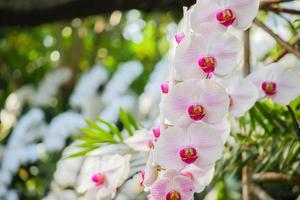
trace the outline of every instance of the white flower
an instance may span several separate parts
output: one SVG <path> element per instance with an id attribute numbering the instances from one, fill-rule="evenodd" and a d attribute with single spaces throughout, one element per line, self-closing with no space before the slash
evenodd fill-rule
<path id="1" fill-rule="evenodd" d="M 158 139 L 155 145 L 154 150 L 154 161 L 159 165 L 167 169 L 174 169 L 181 170 L 186 166 L 190 164 L 194 164 L 199 167 L 204 167 L 212 165 L 215 161 L 219 159 L 223 150 L 223 143 L 221 138 L 216 130 L 203 123 L 190 125 L 187 130 L 183 130 L 182 128 L 174 126 L 163 131 L 161 136 Z"/>
<path id="2" fill-rule="evenodd" d="M 229 98 L 225 90 L 219 85 L 215 81 L 209 80 L 189 80 L 182 83 L 175 85 L 167 96 L 162 107 L 162 111 L 167 119 L 173 124 L 185 118 L 190 118 L 195 121 L 203 121 L 207 123 L 217 123 L 223 120 L 228 112 L 229 106 Z"/>
<path id="3" fill-rule="evenodd" d="M 153 132 L 145 129 L 143 129 L 135 132 L 134 135 L 125 139 L 124 143 L 128 145 L 128 146 L 136 151 L 140 151 L 147 152 L 153 147 L 154 143 L 154 137 Z"/>
<path id="4" fill-rule="evenodd" d="M 194 187 L 193 181 L 188 178 L 188 177 L 181 175 L 175 170 L 169 170 L 165 173 L 164 173 L 162 177 L 155 182 L 152 186 L 150 195 L 150 199 L 153 200 L 190 200 L 192 199 L 195 188 Z"/>
<path id="5" fill-rule="evenodd" d="M 63 152 L 63 159 L 59 160 L 57 164 L 55 173 L 54 174 L 54 179 L 56 183 L 65 188 L 69 187 L 73 187 L 75 185 L 77 178 L 83 159 L 82 157 L 70 158 L 65 159 L 64 157 L 68 156 L 69 155 L 78 151 L 78 148 L 74 147 L 75 146 L 71 146 L 66 148 Z"/>
<path id="6" fill-rule="evenodd" d="M 258 12 L 259 6 L 259 0 L 223 0 L 225 1 L 217 0 L 198 0 L 193 9 L 191 16 L 191 25 L 194 30 L 197 26 L 202 23 L 207 22 L 218 24 L 220 27 L 225 28 L 232 26 L 239 30 L 245 30 L 249 28 L 252 24 L 252 22 L 256 16 Z"/>
<path id="7" fill-rule="evenodd" d="M 287 105 L 299 95 L 300 95 L 300 76 L 296 72 L 291 69 L 286 69 L 282 64 L 276 63 L 271 64 L 257 71 L 250 74 L 248 78 L 257 86 L 259 93 L 259 98 L 264 98 L 266 97 L 272 99 L 276 103 L 283 105 Z"/>
<path id="8" fill-rule="evenodd" d="M 209 74 L 214 74 L 218 76 L 225 76 L 231 73 L 233 69 L 237 67 L 241 59 L 242 47 L 240 40 L 234 36 L 230 34 L 221 32 L 216 30 L 212 32 L 207 31 L 215 28 L 210 25 L 206 23 L 198 27 L 198 29 L 201 29 L 200 34 L 194 33 L 187 36 L 183 39 L 181 43 L 177 47 L 174 59 L 174 65 L 176 72 L 176 78 L 180 80 L 193 78 L 197 79 L 201 79 L 205 78 Z"/>
<path id="9" fill-rule="evenodd" d="M 117 188 L 125 181 L 129 174 L 129 163 L 130 157 L 129 155 L 123 156 L 115 154 L 117 155 L 105 155 L 101 157 L 89 157 L 85 160 L 82 168 L 80 173 L 79 184 L 77 190 L 80 193 L 85 193 L 85 199 L 100 199 L 111 196 L 112 197 L 114 196 Z"/>

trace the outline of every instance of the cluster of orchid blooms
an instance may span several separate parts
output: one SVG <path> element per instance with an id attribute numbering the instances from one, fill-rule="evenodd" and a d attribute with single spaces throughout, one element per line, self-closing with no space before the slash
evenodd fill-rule
<path id="1" fill-rule="evenodd" d="M 270 98 L 275 103 L 287 105 L 300 94 L 299 84 L 300 77 L 290 69 L 285 68 L 282 64 L 275 63 L 268 65 L 244 78 L 234 71 L 241 63 L 242 51 L 242 42 L 232 34 L 234 30 L 244 31 L 250 27 L 258 12 L 259 6 L 259 0 L 198 0 L 196 4 L 184 12 L 183 24 L 175 38 L 178 43 L 172 65 L 169 80 L 161 85 L 162 97 L 160 106 L 161 116 L 160 125 L 152 130 L 153 134 L 143 130 L 124 141 L 135 150 L 147 151 L 148 159 L 145 169 L 141 173 L 142 180 L 141 184 L 149 194 L 147 198 L 151 200 L 188 200 L 193 199 L 194 193 L 199 193 L 211 182 L 214 172 L 215 162 L 221 158 L 224 145 L 229 135 L 230 127 L 228 117 L 229 113 L 235 117 L 243 116 L 259 99 Z M 124 171 L 128 171 L 128 165 L 117 165 L 128 161 L 127 157 L 115 158 L 117 173 L 112 177 L 108 177 L 102 172 L 90 175 L 90 182 L 84 184 L 89 185 L 94 184 L 94 192 L 102 187 L 118 187 L 124 180 Z M 108 162 L 100 163 L 105 172 L 105 167 L 111 159 L 107 158 Z"/>

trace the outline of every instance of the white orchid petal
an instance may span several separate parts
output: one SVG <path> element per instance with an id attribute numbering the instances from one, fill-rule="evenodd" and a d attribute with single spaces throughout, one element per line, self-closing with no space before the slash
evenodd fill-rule
<path id="1" fill-rule="evenodd" d="M 259 8 L 259 0 L 228 0 L 228 6 L 232 8 L 236 17 L 236 22 L 232 25 L 239 30 L 246 30 L 251 26 L 254 19 L 257 16 Z"/>
<path id="2" fill-rule="evenodd" d="M 153 138 L 153 136 L 151 132 L 145 129 L 141 130 L 139 130 L 135 132 L 134 136 L 130 137 L 129 137 L 126 139 L 125 139 L 124 143 L 128 145 L 128 146 L 136 151 L 148 152 L 150 150 L 149 145 L 149 140 L 150 142 Z"/>
<path id="3" fill-rule="evenodd" d="M 172 127 L 163 131 L 162 134 L 158 139 L 155 145 L 154 151 L 153 153 L 155 162 L 165 168 L 170 169 L 180 169 L 184 167 L 184 163 L 181 160 L 179 156 L 179 151 L 181 147 L 182 142 L 185 140 L 185 134 L 180 127 Z"/>
<path id="4" fill-rule="evenodd" d="M 198 154 L 197 166 L 207 166 L 212 164 L 221 157 L 221 156 L 223 149 L 223 142 L 216 130 L 203 123 L 192 124 L 188 129 L 188 133 L 191 138 L 191 146 L 196 146 L 198 151 L 199 156 Z"/>

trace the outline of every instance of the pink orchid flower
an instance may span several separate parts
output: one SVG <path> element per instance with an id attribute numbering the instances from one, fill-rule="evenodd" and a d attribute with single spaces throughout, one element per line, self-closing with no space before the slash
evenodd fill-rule
<path id="1" fill-rule="evenodd" d="M 161 108 L 164 115 L 173 125 L 178 121 L 189 117 L 191 119 L 195 121 L 203 121 L 207 123 L 217 123 L 223 120 L 227 113 L 229 108 L 229 98 L 225 90 L 218 84 L 212 80 L 189 80 L 178 84 L 174 86 L 168 95 L 167 95 Z"/>
<path id="2" fill-rule="evenodd" d="M 259 0 L 223 0 L 225 1 L 217 0 L 198 0 L 193 9 L 191 16 L 191 22 L 192 30 L 200 24 L 206 22 L 211 22 L 217 24 L 223 28 L 227 28 L 231 26 L 239 30 L 246 30 L 251 26 L 254 19 L 257 15 L 259 8 Z"/>
<path id="3" fill-rule="evenodd" d="M 130 166 L 129 161 L 131 156 L 127 155 L 125 156 L 117 155 L 107 155 L 100 157 L 89 157 L 85 160 L 79 176 L 79 184 L 77 189 L 78 193 L 85 193 L 84 198 L 86 200 L 92 200 L 105 198 L 114 196 L 117 188 L 125 181 L 129 174 Z"/>
<path id="4" fill-rule="evenodd" d="M 213 164 L 217 160 L 221 157 L 222 152 L 223 148 L 223 142 L 216 130 L 203 123 L 196 123 L 189 126 L 187 130 L 183 130 L 182 128 L 175 126 L 164 130 L 160 138 L 158 139 L 154 149 L 154 159 L 157 164 L 164 168 L 169 169 L 174 169 L 181 170 L 186 166 L 190 164 L 194 164 L 199 167 L 205 167 Z"/>
<path id="5" fill-rule="evenodd" d="M 200 168 L 193 164 L 191 165 L 189 165 L 181 171 L 181 175 L 185 176 L 189 178 L 194 182 L 195 188 L 195 192 L 198 193 L 202 192 L 205 188 L 212 180 L 214 175 L 215 169 L 214 165 Z"/>
<path id="6" fill-rule="evenodd" d="M 250 108 L 254 106 L 255 103 L 258 99 L 258 91 L 256 87 L 252 82 L 247 79 L 243 78 L 239 75 L 238 74 L 234 74 L 224 79 L 220 80 L 219 82 L 226 90 L 228 94 L 230 99 L 230 103 L 229 110 L 232 115 L 236 117 L 240 117 L 244 115 Z"/>
<path id="7" fill-rule="evenodd" d="M 151 188 L 151 192 L 149 198 L 149 199 L 154 200 L 191 200 L 193 197 L 194 190 L 194 186 L 193 181 L 188 178 L 188 177 L 181 175 L 175 170 L 168 170 L 167 172 L 163 174 L 163 176 L 154 183 Z"/>
<path id="8" fill-rule="evenodd" d="M 219 31 L 210 32 L 206 31 L 214 28 L 209 24 L 203 24 L 200 28 L 204 30 L 200 34 L 194 33 L 186 37 L 177 47 L 174 60 L 174 65 L 176 72 L 176 79 L 180 80 L 193 78 L 198 79 L 202 79 L 209 75 L 213 74 L 219 76 L 226 76 L 230 74 L 238 65 L 241 59 L 242 48 L 240 40 L 234 36 L 228 33 L 224 33 Z"/>
<path id="9" fill-rule="evenodd" d="M 285 68 L 285 66 L 281 64 L 277 63 L 273 63 L 253 73 L 248 77 L 257 87 L 259 91 L 259 99 L 265 98 L 269 98 L 273 100 L 273 102 L 283 105 L 287 105 L 298 96 L 300 95 L 300 77 L 297 73 L 290 69 Z"/>

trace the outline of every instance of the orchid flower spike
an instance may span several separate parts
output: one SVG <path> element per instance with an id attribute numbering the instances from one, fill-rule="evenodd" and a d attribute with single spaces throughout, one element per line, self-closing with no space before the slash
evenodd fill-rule
<path id="1" fill-rule="evenodd" d="M 283 105 L 287 105 L 298 96 L 300 95 L 300 86 L 299 88 L 300 80 L 300 76 L 295 72 L 291 69 L 286 68 L 284 65 L 277 63 L 273 63 L 257 71 L 250 74 L 248 78 L 256 85 L 259 91 L 259 99 L 268 98 L 272 99 L 274 103 L 277 103 Z"/>
<path id="2" fill-rule="evenodd" d="M 226 115 L 227 115 L 229 107 L 229 98 L 225 90 L 218 84 L 212 80 L 189 80 L 184 82 L 176 84 L 165 99 L 164 103 L 161 107 L 165 117 L 173 124 L 184 119 L 189 118 L 195 121 L 202 121 L 208 123 L 217 123 L 223 120 Z"/>
<path id="3" fill-rule="evenodd" d="M 206 167 L 212 165 L 217 160 L 221 157 L 222 152 L 223 148 L 223 142 L 217 131 L 209 126 L 203 123 L 194 123 L 185 130 L 177 126 L 172 127 L 165 130 L 159 139 L 158 139 L 154 149 L 154 161 L 163 168 L 181 170 L 188 165 L 193 164 L 199 167 Z"/>
<path id="4" fill-rule="evenodd" d="M 225 29 L 232 26 L 238 30 L 247 30 L 252 24 L 254 19 L 257 15 L 259 8 L 259 0 L 222 0 L 224 1 L 218 0 L 197 0 L 197 2 L 192 9 L 191 18 L 191 26 L 193 30 L 196 29 L 199 24 L 206 22 L 210 22 L 219 25 L 219 27 Z"/>
<path id="5" fill-rule="evenodd" d="M 149 199 L 154 200 L 190 200 L 193 198 L 194 190 L 194 186 L 193 181 L 189 178 L 185 176 L 181 175 L 175 170 L 169 170 L 163 174 L 163 176 L 154 183 L 151 188 L 151 191 Z"/>
<path id="6" fill-rule="evenodd" d="M 202 29 L 201 34 L 194 33 L 186 37 L 184 41 L 179 44 L 176 50 L 174 61 L 174 65 L 176 72 L 176 79 L 180 80 L 193 78 L 198 79 L 204 79 L 207 75 L 212 74 L 223 77 L 229 75 L 238 65 L 241 61 L 242 49 L 241 41 L 231 34 L 218 31 L 217 30 L 212 32 L 206 31 L 214 29 L 211 25 L 206 23 L 197 28 Z"/>

